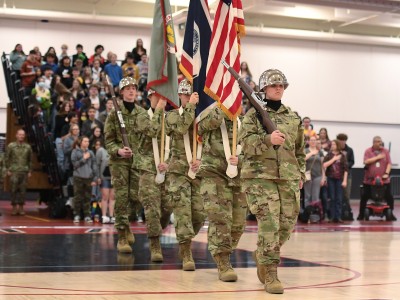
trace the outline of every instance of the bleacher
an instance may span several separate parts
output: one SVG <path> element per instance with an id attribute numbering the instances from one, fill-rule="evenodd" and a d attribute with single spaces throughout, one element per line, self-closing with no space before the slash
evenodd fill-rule
<path id="1" fill-rule="evenodd" d="M 50 207 L 58 198 L 64 198 L 62 187 L 61 173 L 58 167 L 54 143 L 52 136 L 48 133 L 41 117 L 35 113 L 33 107 L 29 102 L 31 97 L 25 96 L 24 89 L 16 73 L 12 70 L 11 65 L 4 52 L 1 57 L 2 64 L 7 88 L 7 92 L 12 113 L 15 117 L 14 120 L 7 119 L 8 128 L 18 126 L 26 131 L 27 140 L 30 144 L 39 164 L 38 174 L 42 172 L 47 174 L 48 183 L 43 186 L 36 186 L 33 188 L 40 192 L 41 201 L 47 203 Z M 10 126 L 10 122 L 18 123 Z"/>

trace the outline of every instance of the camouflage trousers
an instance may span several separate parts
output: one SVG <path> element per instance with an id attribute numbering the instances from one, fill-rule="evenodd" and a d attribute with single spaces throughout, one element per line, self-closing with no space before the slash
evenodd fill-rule
<path id="1" fill-rule="evenodd" d="M 247 206 L 244 196 L 240 191 L 240 187 L 236 186 L 231 186 L 225 178 L 218 177 L 201 178 L 200 192 L 204 201 L 204 207 L 208 217 L 209 222 L 208 233 L 208 249 L 213 256 L 222 253 L 231 253 L 236 247 L 243 232 L 245 227 Z"/>
<path id="2" fill-rule="evenodd" d="M 138 206 L 138 194 L 139 174 L 138 170 L 131 168 L 131 166 L 122 164 L 121 165 L 115 164 L 110 166 L 110 170 L 112 183 L 115 193 L 115 204 L 114 208 L 115 222 L 115 228 L 122 230 L 130 226 L 129 217 L 133 208 Z"/>
<path id="3" fill-rule="evenodd" d="M 165 188 L 166 184 L 165 182 L 161 184 L 156 184 L 155 179 L 155 174 L 145 171 L 140 171 L 139 188 L 139 199 L 144 209 L 145 216 L 146 220 L 147 234 L 149 238 L 161 236 L 163 227 L 164 229 L 168 224 L 169 220 L 172 210 L 172 206 L 166 194 Z M 166 181 L 168 180 L 166 177 Z"/>
<path id="4" fill-rule="evenodd" d="M 16 205 L 24 205 L 25 201 L 26 188 L 27 184 L 27 177 L 28 173 L 24 172 L 12 172 L 11 176 L 10 176 L 11 198 L 11 203 L 13 206 Z"/>
<path id="5" fill-rule="evenodd" d="M 174 223 L 177 239 L 179 243 L 184 243 L 194 238 L 203 226 L 206 215 L 204 209 L 204 205 L 203 200 L 200 194 L 200 179 L 195 179 L 193 180 L 184 175 L 171 173 L 167 175 L 169 180 L 168 192 L 171 197 L 174 215 Z"/>
<path id="6" fill-rule="evenodd" d="M 82 178 L 74 176 L 73 179 L 74 194 L 73 203 L 73 210 L 74 216 L 80 215 L 81 209 L 83 212 L 85 217 L 90 217 L 90 205 L 92 190 L 91 184 L 92 180 L 91 178 Z"/>
<path id="7" fill-rule="evenodd" d="M 244 179 L 242 182 L 242 190 L 246 195 L 247 202 L 250 210 L 257 218 L 258 226 L 257 255 L 260 264 L 279 264 L 280 260 L 280 251 L 281 247 L 290 237 L 292 231 L 296 223 L 300 207 L 300 200 L 299 181 L 293 181 L 271 180 L 263 179 Z"/>

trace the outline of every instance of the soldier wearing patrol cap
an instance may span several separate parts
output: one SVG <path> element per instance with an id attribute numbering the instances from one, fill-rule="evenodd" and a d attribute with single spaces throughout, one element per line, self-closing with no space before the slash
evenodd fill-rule
<path id="1" fill-rule="evenodd" d="M 265 131 L 257 115 L 259 113 L 252 107 L 245 116 L 239 134 L 239 140 L 243 148 L 244 158 L 241 173 L 241 188 L 245 194 L 250 211 L 256 216 L 258 223 L 258 236 L 257 249 L 253 254 L 257 264 L 257 274 L 260 281 L 265 285 L 265 289 L 268 293 L 279 294 L 283 293 L 284 289 L 277 276 L 277 267 L 280 261 L 280 248 L 288 240 L 296 222 L 300 206 L 300 190 L 305 179 L 305 161 L 303 128 L 300 117 L 288 107 L 281 103 L 282 95 L 289 84 L 284 74 L 276 69 L 269 69 L 260 76 L 260 89 L 265 92 L 264 107 L 272 121 L 276 124 L 277 130 L 271 133 Z"/>
<path id="2" fill-rule="evenodd" d="M 139 140 L 139 136 L 135 129 L 137 117 L 144 109 L 138 105 L 134 104 L 137 92 L 137 83 L 132 77 L 125 77 L 120 81 L 119 86 L 121 96 L 120 107 L 128 136 L 129 147 L 124 147 L 118 121 L 118 117 L 114 108 L 106 119 L 105 128 L 105 145 L 110 156 L 110 168 L 112 179 L 112 183 L 115 190 L 115 227 L 118 232 L 118 241 L 117 248 L 119 252 L 128 253 L 133 252 L 131 246 L 134 242 L 134 237 L 130 230 L 129 215 L 130 209 L 138 204 L 138 189 L 139 177 L 138 170 L 134 169 L 132 165 L 132 157 L 138 154 Z"/>
<path id="3" fill-rule="evenodd" d="M 179 243 L 179 253 L 183 263 L 182 269 L 185 271 L 195 271 L 195 264 L 192 255 L 191 246 L 191 242 L 200 230 L 204 222 L 205 216 L 203 200 L 200 194 L 200 179 L 195 176 L 196 171 L 201 161 L 197 159 L 193 164 L 193 158 L 189 155 L 193 152 L 191 146 L 193 143 L 193 122 L 195 118 L 195 111 L 199 98 L 198 92 L 192 93 L 192 86 L 188 80 L 184 79 L 179 83 L 178 92 L 182 106 L 178 109 L 173 110 L 168 113 L 166 119 L 166 134 L 171 137 L 171 155 L 168 172 L 169 183 L 168 190 L 172 201 L 174 213 L 174 222 L 177 239 Z M 189 178 L 188 172 L 190 168 L 192 172 Z"/>

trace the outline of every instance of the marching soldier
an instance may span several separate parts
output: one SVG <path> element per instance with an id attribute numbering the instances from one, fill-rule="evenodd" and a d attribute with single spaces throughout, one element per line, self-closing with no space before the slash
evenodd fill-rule
<path id="1" fill-rule="evenodd" d="M 156 183 L 155 179 L 158 173 L 162 177 L 165 173 L 167 169 L 167 164 L 160 162 L 160 151 L 159 147 L 160 143 L 162 122 L 164 111 L 167 101 L 159 98 L 154 92 L 150 92 L 149 98 L 151 103 L 149 110 L 142 110 L 138 116 L 135 125 L 135 130 L 139 136 L 139 142 L 138 155 L 134 156 L 133 167 L 139 171 L 139 199 L 144 209 L 146 221 L 147 232 L 150 242 L 151 262 L 163 262 L 163 257 L 160 243 L 160 239 L 163 229 L 168 226 L 172 208 L 165 194 L 165 183 Z"/>
<path id="2" fill-rule="evenodd" d="M 179 83 L 178 94 L 182 104 L 181 108 L 171 111 L 167 114 L 166 121 L 166 134 L 171 137 L 171 158 L 169 162 L 168 175 L 169 184 L 168 188 L 168 192 L 172 200 L 174 215 L 174 222 L 177 239 L 179 243 L 179 253 L 180 257 L 183 261 L 183 271 L 195 271 L 195 264 L 192 256 L 191 245 L 191 241 L 197 234 L 203 225 L 205 217 L 204 207 L 202 198 L 200 194 L 200 179 L 195 177 L 195 173 L 201 161 L 197 160 L 193 163 L 192 152 L 190 147 L 193 142 L 193 122 L 195 118 L 195 109 L 199 99 L 198 93 L 192 93 L 192 88 L 190 82 L 185 79 Z M 193 176 L 189 177 L 188 172 L 191 167 Z"/>
<path id="3" fill-rule="evenodd" d="M 129 213 L 132 207 L 136 206 L 138 202 L 138 193 L 139 175 L 138 170 L 134 169 L 132 165 L 132 156 L 138 156 L 139 137 L 135 130 L 136 122 L 138 116 L 144 109 L 135 104 L 135 100 L 137 92 L 137 83 L 132 77 L 126 77 L 121 80 L 119 84 L 120 94 L 122 95 L 122 99 L 120 107 L 123 119 L 125 123 L 130 148 L 123 146 L 122 137 L 119 126 L 118 117 L 116 111 L 112 110 L 106 120 L 105 127 L 105 144 L 110 157 L 109 161 L 112 178 L 112 184 L 115 189 L 115 206 L 114 210 L 115 220 L 115 227 L 118 232 L 118 239 L 117 248 L 119 252 L 128 253 L 133 252 L 131 246 L 135 240 L 130 228 L 129 217 Z"/>
<path id="4" fill-rule="evenodd" d="M 270 118 L 277 125 L 277 130 L 269 134 L 264 130 L 256 110 L 252 107 L 245 116 L 239 134 L 239 140 L 243 148 L 244 158 L 241 171 L 241 181 L 242 190 L 246 195 L 248 205 L 251 212 L 256 216 L 258 223 L 258 236 L 257 249 L 254 254 L 257 265 L 257 272 L 259 280 L 265 285 L 265 289 L 268 293 L 279 294 L 283 293 L 284 289 L 277 275 L 277 267 L 280 261 L 280 248 L 288 240 L 296 222 L 299 211 L 300 191 L 305 178 L 304 130 L 300 117 L 289 108 L 280 102 L 288 83 L 285 76 L 281 71 L 274 69 L 269 69 L 260 76 L 260 89 L 265 92 L 264 107 Z M 281 146 L 276 151 L 273 146 Z"/>
<path id="5" fill-rule="evenodd" d="M 16 136 L 16 141 L 11 143 L 7 146 L 4 161 L 6 174 L 10 177 L 11 193 L 12 215 L 25 215 L 24 209 L 27 180 L 31 176 L 32 164 L 32 150 L 30 145 L 25 142 L 25 131 L 22 129 L 18 129 Z"/>
<path id="6" fill-rule="evenodd" d="M 239 176 L 232 179 L 226 175 L 228 163 L 238 166 L 239 158 L 235 156 L 226 157 L 223 144 L 224 134 L 227 140 L 226 143 L 231 147 L 232 141 L 233 123 L 220 108 L 215 108 L 199 122 L 198 128 L 203 140 L 203 153 L 199 173 L 201 180 L 200 192 L 204 200 L 204 207 L 208 217 L 209 222 L 208 233 L 208 248 L 217 264 L 220 281 L 237 281 L 237 275 L 233 269 L 230 262 L 230 255 L 236 247 L 243 232 L 245 227 L 245 220 L 247 207 L 245 199 L 240 191 Z"/>

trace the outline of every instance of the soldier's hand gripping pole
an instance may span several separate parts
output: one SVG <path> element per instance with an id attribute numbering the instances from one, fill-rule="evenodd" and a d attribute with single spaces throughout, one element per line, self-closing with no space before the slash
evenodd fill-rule
<path id="1" fill-rule="evenodd" d="M 116 98 L 113 85 L 112 84 L 108 76 L 109 75 L 106 75 L 106 79 L 108 84 L 110 88 L 112 99 L 115 111 L 116 111 L 118 122 L 122 138 L 123 146 L 129 148 L 130 148 L 124 120 L 123 119 L 121 110 Z"/>
<path id="2" fill-rule="evenodd" d="M 238 82 L 240 88 L 245 95 L 248 99 L 253 107 L 254 107 L 261 117 L 263 126 L 267 133 L 270 134 L 278 128 L 276 126 L 269 117 L 268 113 L 261 104 L 262 101 L 252 88 L 245 82 L 243 78 L 241 78 L 237 72 L 223 60 L 221 62 Z M 273 147 L 276 151 L 279 147 L 279 145 L 274 145 Z"/>

